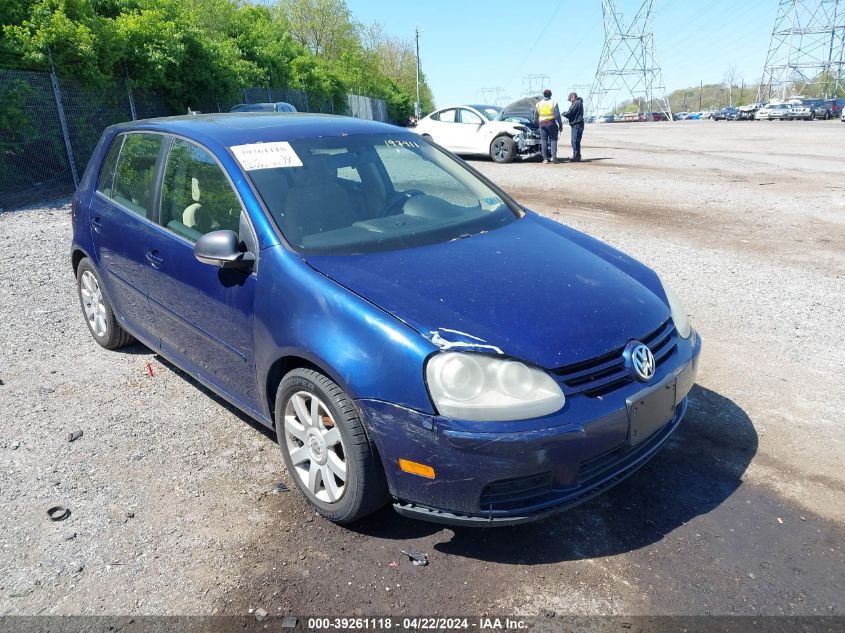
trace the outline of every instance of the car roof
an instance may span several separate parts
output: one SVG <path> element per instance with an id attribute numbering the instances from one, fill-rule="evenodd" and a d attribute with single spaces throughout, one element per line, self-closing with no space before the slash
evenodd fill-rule
<path id="1" fill-rule="evenodd" d="M 227 147 L 244 144 L 336 136 L 386 133 L 390 134 L 407 133 L 404 129 L 389 124 L 345 116 L 303 113 L 286 113 L 264 112 L 246 113 L 242 112 L 177 116 L 142 120 L 110 126 L 120 132 L 134 130 L 145 130 L 180 135 L 210 147 L 217 146 Z"/>

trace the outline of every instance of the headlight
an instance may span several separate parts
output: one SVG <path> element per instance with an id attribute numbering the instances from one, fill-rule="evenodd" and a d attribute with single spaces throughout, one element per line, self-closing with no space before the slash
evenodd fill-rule
<path id="1" fill-rule="evenodd" d="M 687 339 L 691 333 L 691 326 L 688 315 L 681 302 L 679 297 L 675 293 L 668 285 L 661 280 L 671 311 L 671 316 L 677 331 L 682 338 Z"/>
<path id="2" fill-rule="evenodd" d="M 482 354 L 443 352 L 431 357 L 426 366 L 426 379 L 433 402 L 440 414 L 459 419 L 477 421 L 497 421 L 520 420 L 543 416 L 560 410 L 565 402 L 565 397 L 557 384 L 547 373 L 517 361 L 497 358 Z"/>

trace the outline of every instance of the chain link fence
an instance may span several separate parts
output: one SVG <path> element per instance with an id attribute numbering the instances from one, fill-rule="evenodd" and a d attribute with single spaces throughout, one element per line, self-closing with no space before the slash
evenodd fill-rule
<path id="1" fill-rule="evenodd" d="M 70 78 L 58 78 L 54 73 L 0 69 L 0 211 L 6 210 L 72 192 L 79 180 L 104 128 L 119 122 L 179 114 L 159 95 L 153 92 L 132 88 L 129 80 L 98 88 L 84 85 Z M 386 102 L 381 100 L 349 94 L 343 113 L 332 101 L 324 102 L 311 98 L 306 91 L 286 88 L 245 88 L 242 102 L 253 103 L 285 101 L 295 106 L 298 111 L 346 114 L 361 118 L 388 121 Z M 212 98 L 208 102 L 194 105 L 193 109 L 203 112 L 226 112 L 236 103 Z"/>

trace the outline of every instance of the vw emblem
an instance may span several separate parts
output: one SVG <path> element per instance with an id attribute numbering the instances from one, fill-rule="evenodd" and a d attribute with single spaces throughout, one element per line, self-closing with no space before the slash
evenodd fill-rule
<path id="1" fill-rule="evenodd" d="M 656 365 L 654 357 L 650 349 L 645 345 L 636 341 L 632 341 L 627 347 L 625 354 L 629 363 L 629 369 L 635 379 L 642 382 L 646 382 L 652 379 L 655 373 Z"/>

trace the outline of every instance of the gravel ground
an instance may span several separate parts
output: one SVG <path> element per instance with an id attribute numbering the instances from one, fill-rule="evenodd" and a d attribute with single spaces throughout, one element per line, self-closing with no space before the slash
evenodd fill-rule
<path id="1" fill-rule="evenodd" d="M 337 527 L 308 512 L 297 492 L 276 492 L 276 482 L 290 483 L 273 438 L 162 358 L 140 345 L 109 353 L 92 342 L 81 317 L 68 260 L 70 225 L 66 202 L 0 214 L 0 323 L 0 614 L 241 614 L 259 606 L 272 614 L 472 613 L 571 614 L 844 614 L 845 458 L 841 431 L 845 366 L 837 338 L 844 329 L 845 218 L 845 126 L 836 122 L 597 125 L 587 127 L 582 165 L 472 163 L 526 205 L 614 244 L 657 269 L 682 295 L 706 344 L 699 382 L 692 394 L 688 418 L 665 450 L 638 474 L 610 492 L 556 519 L 520 528 L 480 531 L 447 528 L 401 519 L 388 509 L 350 529 Z M 410 546 L 430 553 L 429 567 L 413 567 L 398 551 Z M 58 503 L 71 509 L 68 520 L 50 523 L 45 510 Z M 85 434 L 71 443 L 66 436 L 77 429 Z"/>

